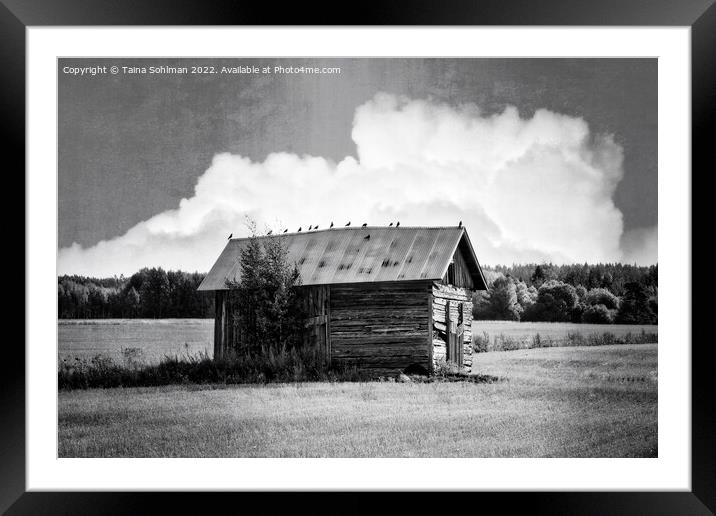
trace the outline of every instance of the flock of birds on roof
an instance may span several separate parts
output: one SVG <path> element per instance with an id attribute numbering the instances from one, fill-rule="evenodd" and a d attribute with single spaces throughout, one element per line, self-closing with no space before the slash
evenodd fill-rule
<path id="1" fill-rule="evenodd" d="M 319 226 L 317 224 L 316 226 L 310 225 L 307 231 L 314 231 L 319 229 Z M 267 237 L 273 234 L 272 230 L 267 231 Z M 345 227 L 349 227 L 351 225 L 351 221 L 348 221 L 345 225 Z M 330 229 L 334 227 L 334 223 L 331 221 L 329 228 Z M 462 228 L 462 221 L 459 221 L 458 228 Z M 366 228 L 368 223 L 363 223 L 361 227 Z M 302 226 L 298 228 L 297 232 L 302 232 Z M 396 228 L 400 226 L 399 220 L 395 225 Z M 393 222 L 390 222 L 388 227 L 393 227 Z M 228 238 L 230 240 L 234 234 L 232 232 Z M 284 234 L 288 232 L 288 228 L 283 231 Z M 370 235 L 363 238 L 370 239 Z"/>

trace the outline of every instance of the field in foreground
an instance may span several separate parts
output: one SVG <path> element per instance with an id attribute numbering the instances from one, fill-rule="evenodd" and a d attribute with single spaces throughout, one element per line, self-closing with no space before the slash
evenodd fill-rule
<path id="1" fill-rule="evenodd" d="M 475 372 L 500 376 L 505 380 L 492 384 L 462 383 L 323 383 L 220 387 L 187 386 L 59 392 L 59 457 L 657 457 L 657 345 L 644 344 L 594 347 L 549 348 L 479 354 Z"/>

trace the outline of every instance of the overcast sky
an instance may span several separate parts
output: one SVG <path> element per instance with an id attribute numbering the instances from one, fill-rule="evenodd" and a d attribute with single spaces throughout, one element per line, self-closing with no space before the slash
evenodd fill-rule
<path id="1" fill-rule="evenodd" d="M 59 61 L 59 272 L 95 275 L 130 274 L 145 265 L 207 272 L 230 234 L 245 235 L 245 214 L 274 228 L 353 223 L 385 224 L 399 218 L 402 225 L 451 224 L 464 220 L 481 261 L 487 264 L 533 261 L 588 262 L 605 261 L 656 263 L 657 185 L 657 61 L 653 59 L 231 59 L 100 59 L 63 59 Z M 65 67 L 99 66 L 240 66 L 340 66 L 341 74 L 104 74 L 79 76 L 63 73 Z"/>

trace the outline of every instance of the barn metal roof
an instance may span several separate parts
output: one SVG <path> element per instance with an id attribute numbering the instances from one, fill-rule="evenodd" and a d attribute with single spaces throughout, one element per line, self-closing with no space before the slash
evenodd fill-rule
<path id="1" fill-rule="evenodd" d="M 427 279 L 438 280 L 444 277 L 455 251 L 459 245 L 471 273 L 476 289 L 486 289 L 486 284 L 476 256 L 464 227 L 349 227 L 257 237 L 261 239 L 274 238 L 283 239 L 287 245 L 289 260 L 296 263 L 300 272 L 303 285 L 422 280 Z M 240 281 L 241 273 L 240 257 L 242 249 L 247 245 L 249 238 L 231 239 L 199 287 L 201 291 L 226 290 L 226 280 Z"/>

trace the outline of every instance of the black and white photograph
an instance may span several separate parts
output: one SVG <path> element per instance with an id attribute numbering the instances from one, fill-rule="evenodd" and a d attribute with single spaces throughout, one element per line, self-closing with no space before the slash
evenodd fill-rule
<path id="1" fill-rule="evenodd" d="M 559 58 L 327 57 L 203 58 L 64 57 L 57 59 L 57 457 L 244 458 L 658 458 L 658 58 Z"/>

